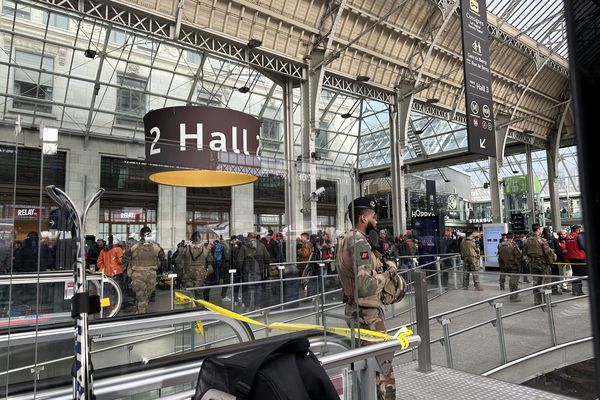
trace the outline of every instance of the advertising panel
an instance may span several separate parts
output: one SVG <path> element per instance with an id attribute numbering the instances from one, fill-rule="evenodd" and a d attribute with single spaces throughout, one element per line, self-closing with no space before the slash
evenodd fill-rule
<path id="1" fill-rule="evenodd" d="M 412 232 L 414 237 L 418 241 L 419 255 L 433 255 L 430 257 L 419 257 L 419 265 L 434 261 L 435 259 L 434 255 L 438 254 L 438 239 L 443 231 L 441 226 L 440 228 L 440 218 L 437 216 L 430 216 L 428 217 L 419 217 L 413 218 L 412 223 L 413 228 Z"/>
<path id="2" fill-rule="evenodd" d="M 488 266 L 495 267 L 499 267 L 498 258 L 498 246 L 500 242 L 502 234 L 508 232 L 507 228 L 507 224 L 503 223 L 501 224 L 498 223 L 494 224 L 484 224 L 483 227 L 484 253 L 485 253 L 484 264 L 487 268 Z"/>

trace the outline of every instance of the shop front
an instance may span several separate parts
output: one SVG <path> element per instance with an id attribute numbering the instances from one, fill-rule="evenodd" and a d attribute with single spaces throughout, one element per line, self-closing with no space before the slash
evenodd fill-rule
<path id="1" fill-rule="evenodd" d="M 146 163 L 135 160 L 107 157 L 101 157 L 101 185 L 106 191 L 100 201 L 98 237 L 106 240 L 111 235 L 123 241 L 130 237 L 138 239 L 141 228 L 147 225 L 153 232 L 157 232 L 158 185 L 148 180 L 147 176 L 150 171 Z M 162 238 L 156 238 L 159 242 Z"/>

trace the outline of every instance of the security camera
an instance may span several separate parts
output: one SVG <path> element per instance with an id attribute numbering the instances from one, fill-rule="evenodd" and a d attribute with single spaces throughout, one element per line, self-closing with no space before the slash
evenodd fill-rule
<path id="1" fill-rule="evenodd" d="M 324 193 L 326 189 L 323 187 L 319 187 L 316 191 L 311 193 L 312 197 L 317 197 Z"/>

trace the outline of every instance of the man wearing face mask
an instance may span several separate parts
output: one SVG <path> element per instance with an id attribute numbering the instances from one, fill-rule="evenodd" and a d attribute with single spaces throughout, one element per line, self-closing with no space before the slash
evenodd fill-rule
<path id="1" fill-rule="evenodd" d="M 359 197 L 348 205 L 348 217 L 352 221 L 354 228 L 345 233 L 338 243 L 336 261 L 343 290 L 343 301 L 346 305 L 345 314 L 355 319 L 355 325 L 362 329 L 367 329 L 382 332 L 386 332 L 384 321 L 382 294 L 385 285 L 395 277 L 397 270 L 396 265 L 390 261 L 385 261 L 385 267 L 381 260 L 374 255 L 371 245 L 368 240 L 370 231 L 377 228 L 376 210 L 376 202 L 370 198 Z M 395 380 L 392 367 L 388 372 L 377 372 L 377 399 L 396 399 Z M 363 346 L 369 343 L 364 341 Z"/>

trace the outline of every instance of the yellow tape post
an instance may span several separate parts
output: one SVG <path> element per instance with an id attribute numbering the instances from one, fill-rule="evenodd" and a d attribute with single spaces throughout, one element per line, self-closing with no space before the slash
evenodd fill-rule
<path id="1" fill-rule="evenodd" d="M 278 322 L 267 324 L 261 322 L 206 301 L 195 299 L 180 292 L 175 292 L 175 303 L 179 305 L 188 304 L 192 304 L 192 306 L 199 304 L 203 306 L 207 309 L 216 313 L 250 324 L 275 330 L 290 331 L 316 330 L 344 336 L 351 338 L 353 333 L 356 338 L 360 337 L 361 340 L 369 341 L 373 342 L 378 341 L 397 340 L 401 342 L 402 349 L 408 348 L 409 344 L 407 337 L 413 334 L 413 331 L 406 327 L 400 328 L 395 335 L 390 335 L 386 333 L 371 330 L 356 328 L 355 329 L 336 327 L 327 327 L 315 324 L 294 324 Z"/>

